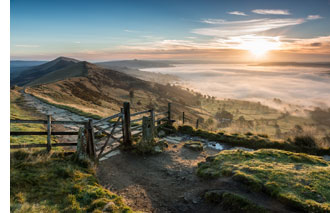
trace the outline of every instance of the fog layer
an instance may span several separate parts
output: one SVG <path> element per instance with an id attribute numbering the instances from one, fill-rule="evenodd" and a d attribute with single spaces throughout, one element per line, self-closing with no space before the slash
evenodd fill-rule
<path id="1" fill-rule="evenodd" d="M 296 67 L 292 66 L 288 67 L 272 67 L 252 66 L 240 64 L 180 64 L 175 67 L 163 68 L 156 68 L 142 69 L 145 71 L 158 72 L 166 74 L 173 74 L 179 76 L 182 80 L 184 85 L 198 91 L 221 99 L 226 98 L 240 99 L 258 101 L 270 104 L 273 98 L 278 98 L 285 102 L 305 107 L 317 106 L 326 107 L 330 107 L 330 71 L 326 68 L 314 68 Z"/>

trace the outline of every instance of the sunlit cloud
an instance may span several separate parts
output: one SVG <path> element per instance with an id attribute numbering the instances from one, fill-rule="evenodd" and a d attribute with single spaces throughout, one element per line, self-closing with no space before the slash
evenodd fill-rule
<path id="1" fill-rule="evenodd" d="M 288 10 L 274 9 L 256 9 L 251 11 L 253 12 L 253 13 L 265 15 L 290 15 L 290 12 Z"/>
<path id="2" fill-rule="evenodd" d="M 194 29 L 192 31 L 193 33 L 203 35 L 219 37 L 235 36 L 240 35 L 244 35 L 253 34 L 283 27 L 298 25 L 306 21 L 303 19 L 275 19 L 266 18 L 262 19 L 255 19 L 239 21 L 228 21 L 220 19 L 206 19 L 201 22 L 209 24 L 216 26 Z"/>
<path id="3" fill-rule="evenodd" d="M 309 20 L 314 20 L 321 19 L 323 18 L 319 15 L 310 15 L 306 18 Z"/>
<path id="4" fill-rule="evenodd" d="M 324 36 L 312 38 L 306 38 L 302 39 L 294 38 L 289 38 L 283 39 L 281 49 L 284 50 L 295 51 L 299 50 L 300 53 L 305 53 L 326 54 L 330 54 L 330 35 L 328 36 Z"/>
<path id="5" fill-rule="evenodd" d="M 248 15 L 243 12 L 239 11 L 230 11 L 232 12 L 228 12 L 228 14 L 242 16 L 246 16 Z"/>

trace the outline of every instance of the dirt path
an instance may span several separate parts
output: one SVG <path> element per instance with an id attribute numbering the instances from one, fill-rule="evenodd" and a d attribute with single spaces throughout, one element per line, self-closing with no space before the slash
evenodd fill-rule
<path id="1" fill-rule="evenodd" d="M 265 207 L 271 208 L 273 212 L 288 212 L 282 205 L 265 195 L 250 192 L 241 185 L 227 178 L 206 181 L 198 178 L 195 174 L 195 170 L 198 163 L 204 160 L 206 156 L 216 154 L 217 150 L 207 148 L 202 152 L 197 152 L 186 148 L 181 144 L 170 144 L 168 149 L 161 154 L 145 157 L 127 153 L 121 153 L 101 162 L 98 168 L 97 175 L 102 185 L 125 198 L 127 204 L 134 210 L 146 212 L 223 212 L 222 206 L 213 205 L 205 202 L 203 198 L 204 193 L 209 190 L 220 189 L 238 193 Z"/>

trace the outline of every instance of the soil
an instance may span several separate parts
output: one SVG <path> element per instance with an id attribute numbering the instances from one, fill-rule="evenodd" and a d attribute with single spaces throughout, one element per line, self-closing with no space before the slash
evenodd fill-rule
<path id="1" fill-rule="evenodd" d="M 132 153 L 122 152 L 107 159 L 100 162 L 97 171 L 97 175 L 101 184 L 111 191 L 123 197 L 128 205 L 135 211 L 152 212 L 225 212 L 220 205 L 210 204 L 203 199 L 205 192 L 211 190 L 224 190 L 236 193 L 247 198 L 261 206 L 271 210 L 271 212 L 292 212 L 277 201 L 262 193 L 251 192 L 244 186 L 234 181 L 230 178 L 221 178 L 214 180 L 205 180 L 198 178 L 195 173 L 198 163 L 205 160 L 206 157 L 217 153 L 218 151 L 214 149 L 208 148 L 201 152 L 191 150 L 183 146 L 184 142 L 179 144 L 170 144 L 168 148 L 162 153 L 156 155 L 142 156 Z"/>

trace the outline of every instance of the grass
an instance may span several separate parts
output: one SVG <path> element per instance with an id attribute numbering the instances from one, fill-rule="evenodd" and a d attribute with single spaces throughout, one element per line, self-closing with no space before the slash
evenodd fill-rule
<path id="1" fill-rule="evenodd" d="M 257 213 L 266 212 L 268 211 L 264 208 L 254 203 L 248 199 L 239 195 L 235 193 L 230 192 L 221 190 L 212 190 L 214 191 L 209 191 L 205 193 L 204 197 L 207 201 L 211 203 L 220 204 L 223 208 L 225 211 L 234 212 L 242 212 Z"/>
<path id="2" fill-rule="evenodd" d="M 202 138 L 227 144 L 233 146 L 240 146 L 248 148 L 256 149 L 265 148 L 272 148 L 285 150 L 290 151 L 307 153 L 311 154 L 324 155 L 328 154 L 330 152 L 330 148 L 326 149 L 316 148 L 318 147 L 299 146 L 295 143 L 289 142 L 281 142 L 273 140 L 266 138 L 263 134 L 262 137 L 251 133 L 242 135 L 240 134 L 229 134 L 222 132 L 212 132 L 198 129 L 198 131 L 190 126 L 179 126 L 177 131 L 184 134 L 188 134 L 194 136 L 198 136 Z"/>
<path id="3" fill-rule="evenodd" d="M 235 180 L 246 185 L 252 190 L 265 192 L 282 202 L 301 211 L 320 212 L 330 212 L 330 163 L 317 156 L 272 149 L 261 149 L 256 151 L 250 152 L 239 150 L 229 150 L 223 151 L 216 155 L 208 158 L 203 162 L 198 165 L 197 173 L 200 177 L 207 178 L 216 178 L 224 176 L 230 176 Z"/>
<path id="4" fill-rule="evenodd" d="M 44 151 L 33 152 L 19 151 L 11 152 L 10 163 L 11 163 L 10 174 L 10 190 L 11 212 L 100 212 L 104 211 L 113 212 L 133 212 L 124 203 L 121 197 L 114 194 L 100 186 L 95 176 L 95 171 L 88 162 L 76 162 L 74 154 L 67 154 L 64 152 L 54 152 L 49 154 Z"/>
<path id="5" fill-rule="evenodd" d="M 23 106 L 24 101 L 23 98 L 19 92 L 12 90 L 11 89 L 10 97 L 11 101 L 10 108 L 10 118 L 13 119 L 34 120 L 35 119 L 47 119 L 30 109 L 25 106 Z M 10 144 L 23 144 L 30 143 L 41 144 L 45 144 L 46 142 L 46 136 L 37 136 L 27 135 L 25 136 L 11 136 L 10 139 Z M 45 125 L 41 124 L 20 124 L 12 123 L 14 124 L 10 124 L 10 130 L 13 131 L 46 131 L 46 129 Z M 52 137 L 53 142 L 56 142 L 56 138 Z"/>

